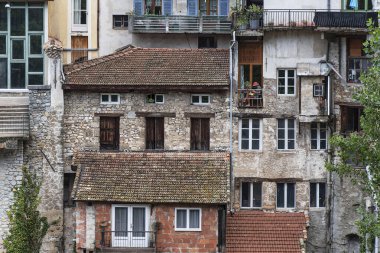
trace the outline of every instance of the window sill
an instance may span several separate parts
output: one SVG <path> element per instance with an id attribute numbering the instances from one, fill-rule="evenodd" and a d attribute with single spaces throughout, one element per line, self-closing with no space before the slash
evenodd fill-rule
<path id="1" fill-rule="evenodd" d="M 297 149 L 285 150 L 279 149 L 275 150 L 280 153 L 296 153 L 297 151 Z"/>
<path id="2" fill-rule="evenodd" d="M 49 85 L 28 85 L 28 89 L 31 90 L 50 90 L 51 88 L 51 86 Z"/>
<path id="3" fill-rule="evenodd" d="M 261 210 L 264 208 L 260 207 L 240 207 L 241 210 Z"/>
<path id="4" fill-rule="evenodd" d="M 280 208 L 276 207 L 277 212 L 278 211 L 287 212 L 295 212 L 296 210 L 296 208 Z"/>
<path id="5" fill-rule="evenodd" d="M 113 30 L 123 30 L 127 31 L 128 29 L 128 27 L 113 27 Z"/>
<path id="6" fill-rule="evenodd" d="M 0 89 L 0 93 L 27 93 L 30 91 L 27 89 Z"/>
<path id="7" fill-rule="evenodd" d="M 326 207 L 311 207 L 310 206 L 309 211 L 313 211 L 314 213 L 314 211 L 319 212 L 326 211 Z"/>
<path id="8" fill-rule="evenodd" d="M 175 231 L 178 232 L 200 232 L 203 230 L 199 229 L 183 229 L 175 228 Z"/>
<path id="9" fill-rule="evenodd" d="M 262 149 L 258 150 L 251 150 L 239 149 L 239 152 L 244 153 L 263 153 L 263 150 Z"/>

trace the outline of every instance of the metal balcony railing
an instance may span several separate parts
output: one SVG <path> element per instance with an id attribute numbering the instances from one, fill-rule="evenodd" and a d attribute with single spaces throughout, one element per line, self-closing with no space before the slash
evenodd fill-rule
<path id="1" fill-rule="evenodd" d="M 378 16 L 376 12 L 349 11 L 335 10 L 312 10 L 280 9 L 276 10 L 272 9 L 267 9 L 263 11 L 262 18 L 259 23 L 259 27 L 255 27 L 250 29 L 286 29 L 309 28 L 367 28 L 367 21 L 371 18 L 374 22 L 376 27 L 378 24 Z M 234 23 L 235 25 L 236 18 L 233 17 Z"/>
<path id="2" fill-rule="evenodd" d="M 0 138 L 6 138 L 10 137 L 17 138 L 29 138 L 29 110 L 28 106 L 10 106 L 8 107 L 0 107 Z"/>
<path id="3" fill-rule="evenodd" d="M 239 89 L 238 92 L 238 106 L 244 108 L 262 108 L 263 106 L 263 102 L 262 89 L 260 88 L 257 88 L 253 89 Z"/>
<path id="4" fill-rule="evenodd" d="M 229 34 L 231 31 L 231 22 L 229 21 L 227 16 L 159 16 L 130 16 L 129 22 L 131 29 L 130 31 L 134 33 L 210 33 Z"/>
<path id="5" fill-rule="evenodd" d="M 103 248 L 155 248 L 156 232 L 152 231 L 113 231 L 102 230 L 98 231 L 98 237 L 100 234 L 100 239 L 98 247 Z"/>

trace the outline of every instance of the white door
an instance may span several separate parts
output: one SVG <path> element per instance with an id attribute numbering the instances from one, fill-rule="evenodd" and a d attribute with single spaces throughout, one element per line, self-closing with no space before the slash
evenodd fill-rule
<path id="1" fill-rule="evenodd" d="M 149 227 L 149 206 L 121 205 L 112 205 L 112 247 L 132 247 L 141 248 L 148 247 L 149 241 L 150 233 L 147 232 Z"/>

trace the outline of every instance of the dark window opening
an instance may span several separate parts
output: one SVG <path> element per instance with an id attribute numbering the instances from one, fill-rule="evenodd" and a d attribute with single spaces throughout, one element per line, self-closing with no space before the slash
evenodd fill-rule
<path id="1" fill-rule="evenodd" d="M 64 195 L 63 193 L 64 205 L 65 207 L 69 207 L 73 206 L 73 202 L 74 203 L 71 196 L 75 178 L 75 173 L 65 173 L 64 176 Z"/>
<path id="2" fill-rule="evenodd" d="M 352 132 L 357 132 L 361 131 L 360 120 L 360 118 L 363 113 L 363 109 L 364 108 L 358 107 L 341 106 L 341 132 L 345 134 L 348 134 Z"/>
<path id="3" fill-rule="evenodd" d="M 277 208 L 294 208 L 295 206 L 295 183 L 277 183 Z"/>
<path id="4" fill-rule="evenodd" d="M 145 7 L 146 9 L 145 14 L 162 15 L 162 0 L 145 0 Z"/>
<path id="5" fill-rule="evenodd" d="M 147 117 L 146 120 L 146 149 L 164 149 L 164 118 L 162 117 Z"/>
<path id="6" fill-rule="evenodd" d="M 119 117 L 100 117 L 100 150 L 118 150 L 119 148 Z"/>
<path id="7" fill-rule="evenodd" d="M 310 207 L 325 207 L 326 193 L 326 184 L 324 183 L 310 183 Z"/>
<path id="8" fill-rule="evenodd" d="M 356 1 L 350 0 L 346 0 L 346 5 L 345 3 L 346 10 L 371 10 L 373 9 L 372 0 L 354 0 Z"/>
<path id="9" fill-rule="evenodd" d="M 217 41 L 215 37 L 198 37 L 198 48 L 217 48 Z"/>
<path id="10" fill-rule="evenodd" d="M 262 183 L 260 182 L 243 182 L 241 188 L 241 206 L 244 207 L 253 208 L 257 208 L 261 207 L 262 189 Z"/>
<path id="11" fill-rule="evenodd" d="M 190 149 L 193 150 L 209 150 L 210 142 L 210 119 L 208 118 L 191 118 L 191 134 Z"/>
<path id="12" fill-rule="evenodd" d="M 365 42 L 365 38 L 348 38 L 347 41 L 347 78 L 348 82 L 359 83 L 360 83 L 360 75 L 367 70 L 370 65 L 370 60 L 369 58 L 365 56 L 363 43 Z"/>
<path id="13" fill-rule="evenodd" d="M 128 15 L 113 15 L 113 28 L 120 29 L 127 29 L 128 27 Z"/>

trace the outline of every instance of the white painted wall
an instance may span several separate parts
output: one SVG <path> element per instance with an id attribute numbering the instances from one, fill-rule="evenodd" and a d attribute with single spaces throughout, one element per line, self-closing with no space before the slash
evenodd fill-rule
<path id="1" fill-rule="evenodd" d="M 95 247 L 95 211 L 94 206 L 86 206 L 86 249 L 94 249 Z"/>
<path id="2" fill-rule="evenodd" d="M 281 3 L 277 0 L 264 0 L 264 8 L 267 9 L 327 9 L 328 7 L 328 2 L 329 0 L 321 0 L 317 1 L 313 0 L 305 0 L 301 1 L 297 0 L 289 0 L 281 1 Z M 330 0 L 330 7 L 332 9 L 340 9 L 341 7 L 341 0 Z"/>
<path id="3" fill-rule="evenodd" d="M 276 79 L 277 68 L 296 68 L 297 63 L 317 63 L 322 60 L 326 60 L 327 44 L 327 40 L 322 39 L 320 33 L 309 31 L 300 32 L 300 31 L 277 31 L 273 32 L 266 32 L 264 37 L 263 46 L 263 58 L 264 70 L 263 74 L 265 79 Z"/>

